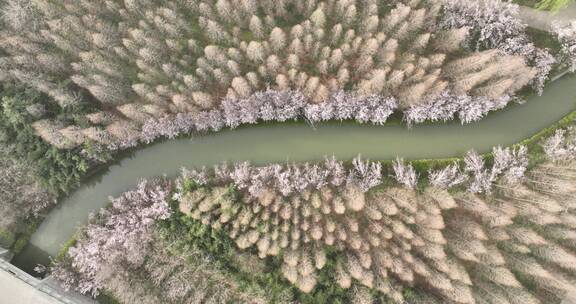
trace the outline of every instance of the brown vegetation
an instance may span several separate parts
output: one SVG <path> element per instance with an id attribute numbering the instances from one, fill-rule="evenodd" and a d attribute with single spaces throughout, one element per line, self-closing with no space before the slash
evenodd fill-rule
<path id="1" fill-rule="evenodd" d="M 501 180 L 489 196 L 460 192 L 452 193 L 436 188 L 427 188 L 421 192 L 404 188 L 374 188 L 365 193 L 351 186 L 336 188 L 328 186 L 287 196 L 270 189 L 255 198 L 247 193 L 237 200 L 226 188 L 201 189 L 190 192 L 180 198 L 180 210 L 205 224 L 224 231 L 234 239 L 239 249 L 255 247 L 261 257 L 281 255 L 283 262 L 282 271 L 285 278 L 304 292 L 312 292 L 317 282 L 317 270 L 325 267 L 327 248 L 335 248 L 340 255 L 333 278 L 341 288 L 351 288 L 356 281 L 365 287 L 377 289 L 398 302 L 403 300 L 402 288 L 412 286 L 416 288 L 421 303 L 516 303 L 520 300 L 525 303 L 559 303 L 566 293 L 575 290 L 576 240 L 576 186 L 576 163 L 570 162 L 561 164 L 547 163 L 536 167 L 528 174 L 524 184 L 510 185 Z M 366 293 L 360 289 L 354 292 L 359 304 L 363 303 Z"/>
<path id="2" fill-rule="evenodd" d="M 98 5 L 84 1 L 57 1 L 35 0 L 30 3 L 13 0 L 4 20 L 12 20 L 15 14 L 33 22 L 8 23 L 0 33 L 1 48 L 7 55 L 0 58 L 0 72 L 6 77 L 20 81 L 50 96 L 61 108 L 79 103 L 78 88 L 94 97 L 105 112 L 90 114 L 90 121 L 108 135 L 98 136 L 83 136 L 78 132 L 60 131 L 47 120 L 36 124 L 40 136 L 61 148 L 72 147 L 85 138 L 106 144 L 112 140 L 123 142 L 131 140 L 140 126 L 149 119 L 177 113 L 196 113 L 220 108 L 223 98 L 237 100 L 268 89 L 283 91 L 289 89 L 302 92 L 308 103 L 324 103 L 340 90 L 347 90 L 366 96 L 377 95 L 397 100 L 402 109 L 420 105 L 448 92 L 492 99 L 514 94 L 534 77 L 536 70 L 528 67 L 522 56 L 506 55 L 494 50 L 472 53 L 463 52 L 462 45 L 467 36 L 466 28 L 443 30 L 435 29 L 442 1 L 399 1 L 396 5 L 378 1 L 335 0 L 319 1 L 288 0 L 278 1 L 238 0 L 157 2 L 153 1 L 108 1 Z M 75 86 L 60 84 L 70 79 Z"/>

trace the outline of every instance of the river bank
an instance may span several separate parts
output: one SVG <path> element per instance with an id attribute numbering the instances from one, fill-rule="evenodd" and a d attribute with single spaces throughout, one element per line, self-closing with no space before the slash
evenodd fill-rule
<path id="1" fill-rule="evenodd" d="M 196 137 L 159 142 L 128 154 L 106 170 L 88 178 L 84 184 L 53 209 L 30 239 L 30 244 L 14 259 L 13 264 L 28 270 L 39 262 L 48 262 L 48 257 L 57 255 L 62 246 L 88 219 L 88 214 L 108 204 L 108 197 L 117 195 L 137 184 L 138 179 L 162 175 L 174 176 L 182 166 L 190 168 L 214 165 L 226 161 L 231 162 L 248 160 L 255 164 L 264 164 L 272 162 L 295 162 L 319 160 L 326 155 L 333 155 L 342 159 L 349 159 L 359 154 L 374 160 L 385 160 L 401 156 L 407 159 L 439 159 L 459 156 L 471 148 L 483 153 L 497 145 L 508 146 L 521 141 L 550 126 L 575 109 L 576 95 L 572 89 L 576 84 L 576 77 L 567 77 L 550 84 L 542 96 L 533 96 L 523 105 L 514 105 L 502 111 L 490 114 L 487 118 L 479 122 L 463 126 L 457 123 L 423 125 L 408 129 L 400 125 L 372 126 L 345 122 L 322 124 L 313 129 L 305 124 L 277 124 L 242 128 Z"/>

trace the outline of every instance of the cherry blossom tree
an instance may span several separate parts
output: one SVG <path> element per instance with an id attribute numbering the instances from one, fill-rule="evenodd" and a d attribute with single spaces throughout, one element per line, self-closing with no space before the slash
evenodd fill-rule
<path id="1" fill-rule="evenodd" d="M 393 164 L 393 170 L 394 174 L 393 176 L 397 182 L 403 185 L 409 189 L 414 189 L 418 182 L 418 175 L 411 164 L 405 164 L 404 159 L 397 157 Z"/>
<path id="2" fill-rule="evenodd" d="M 29 216 L 37 216 L 41 210 L 56 203 L 56 198 L 46 190 L 42 186 L 38 180 L 34 169 L 30 163 L 10 157 L 11 151 L 9 144 L 3 143 L 4 146 L 0 147 L 0 209 L 2 216 L 0 219 L 0 228 L 7 230 L 12 228 L 19 221 Z"/>
<path id="3" fill-rule="evenodd" d="M 522 23 L 518 17 L 518 5 L 512 3 L 507 1 L 497 0 L 481 0 L 477 1 L 469 0 L 444 0 L 444 6 L 443 7 L 444 15 L 439 27 L 448 28 L 457 28 L 466 27 L 471 31 L 469 41 L 474 42 L 471 46 L 475 49 L 497 48 L 504 43 L 508 38 L 523 35 L 526 25 Z"/>
<path id="4" fill-rule="evenodd" d="M 572 128 L 568 129 L 559 129 L 555 131 L 554 135 L 549 137 L 543 141 L 541 145 L 544 151 L 548 158 L 554 161 L 570 160 L 574 158 L 576 154 L 576 144 L 574 141 L 574 132 Z"/>
<path id="5" fill-rule="evenodd" d="M 472 150 L 467 152 L 464 158 L 464 162 L 465 166 L 463 170 L 472 176 L 472 180 L 470 182 L 468 186 L 468 191 L 473 193 L 490 192 L 494 176 L 491 175 L 488 169 L 485 168 L 485 163 L 482 157 L 476 152 L 476 151 Z"/>
<path id="6" fill-rule="evenodd" d="M 170 183 L 164 179 L 155 181 L 141 181 L 136 189 L 123 193 L 120 197 L 113 199 L 111 207 L 102 209 L 99 213 L 93 215 L 90 223 L 84 230 L 83 235 L 78 243 L 69 249 L 68 255 L 73 261 L 71 265 L 72 269 L 59 269 L 57 265 L 52 273 L 54 277 L 64 282 L 67 287 L 74 287 L 80 292 L 85 294 L 98 295 L 102 286 L 101 278 L 98 274 L 101 266 L 107 264 L 113 264 L 116 259 L 137 265 L 144 263 L 145 254 L 152 240 L 151 232 L 156 220 L 167 219 L 171 214 L 171 210 L 167 202 L 171 188 Z"/>
<path id="7" fill-rule="evenodd" d="M 532 85 L 541 95 L 545 82 L 548 78 L 553 65 L 557 60 L 546 50 L 538 48 L 531 42 L 525 32 L 526 26 L 518 17 L 518 5 L 514 4 L 509 1 L 497 0 L 443 0 L 444 4 L 443 9 L 444 14 L 439 26 L 448 29 L 467 27 L 470 31 L 469 41 L 472 49 L 480 50 L 490 48 L 498 49 L 510 54 L 523 56 L 528 63 L 536 68 L 538 72 L 532 81 Z"/>
<path id="8" fill-rule="evenodd" d="M 363 191 L 367 191 L 371 188 L 381 183 L 382 169 L 382 165 L 378 162 L 372 162 L 368 160 L 363 160 L 359 154 L 352 162 L 353 166 L 353 170 L 350 171 L 348 179 L 348 183 L 354 183 L 358 185 Z"/>
<path id="9" fill-rule="evenodd" d="M 511 183 L 519 183 L 524 177 L 528 162 L 527 150 L 526 146 L 521 146 L 516 149 L 510 148 L 503 148 L 497 145 L 492 151 L 494 162 L 491 172 L 495 180 L 497 175 L 502 175 L 506 182 Z"/>
<path id="10" fill-rule="evenodd" d="M 510 102 L 516 99 L 507 95 L 494 99 L 483 97 L 477 97 L 466 95 L 456 95 L 449 91 L 445 91 L 441 94 L 431 98 L 426 102 L 410 107 L 404 111 L 404 119 L 408 125 L 417 124 L 426 121 L 448 121 L 458 117 L 462 124 L 465 124 L 480 120 L 489 112 L 504 108 Z"/>
<path id="11" fill-rule="evenodd" d="M 444 189 L 448 189 L 459 185 L 463 183 L 468 180 L 468 176 L 463 173 L 456 162 L 441 169 L 435 170 L 430 169 L 428 172 L 428 178 L 430 182 L 433 186 L 438 187 Z"/>
<path id="12" fill-rule="evenodd" d="M 467 152 L 464 158 L 464 171 L 471 176 L 471 180 L 468 186 L 468 190 L 473 193 L 479 193 L 483 192 L 490 193 L 493 183 L 502 177 L 505 182 L 513 184 L 517 183 L 523 180 L 528 164 L 527 147 L 521 146 L 515 149 L 510 147 L 504 148 L 499 146 L 492 149 L 493 163 L 491 167 L 486 166 L 484 159 L 476 151 L 472 150 Z"/>
<path id="13" fill-rule="evenodd" d="M 565 63 L 571 72 L 576 72 L 576 21 L 569 22 L 568 24 L 563 24 L 557 21 L 553 23 L 553 29 L 557 37 L 561 44 L 561 50 L 562 62 Z"/>

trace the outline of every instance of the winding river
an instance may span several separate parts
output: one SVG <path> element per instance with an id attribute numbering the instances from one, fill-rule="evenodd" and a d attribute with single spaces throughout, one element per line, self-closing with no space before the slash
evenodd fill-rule
<path id="1" fill-rule="evenodd" d="M 333 155 L 343 159 L 349 159 L 359 154 L 371 159 L 388 159 L 400 156 L 410 159 L 443 158 L 461 155 L 470 148 L 484 153 L 496 145 L 509 145 L 517 142 L 552 124 L 576 108 L 576 76 L 562 78 L 550 84 L 542 96 L 532 96 L 525 104 L 512 106 L 491 114 L 482 121 L 462 126 L 457 122 L 416 126 L 410 130 L 400 125 L 373 126 L 350 123 L 330 123 L 319 125 L 314 129 L 303 123 L 273 124 L 246 127 L 220 132 L 216 135 L 210 135 L 159 142 L 139 150 L 121 159 L 105 171 L 90 178 L 52 210 L 33 235 L 28 246 L 12 263 L 28 271 L 38 263 L 47 263 L 49 255 L 54 256 L 79 227 L 87 222 L 88 214 L 108 204 L 108 196 L 115 196 L 132 187 L 142 178 L 163 175 L 175 175 L 181 167 L 194 167 L 209 166 L 226 161 L 248 160 L 256 164 L 279 162 L 318 160 L 325 155 Z"/>

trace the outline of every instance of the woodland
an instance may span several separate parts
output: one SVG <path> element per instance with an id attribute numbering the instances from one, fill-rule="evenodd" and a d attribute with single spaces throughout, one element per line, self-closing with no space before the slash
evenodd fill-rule
<path id="1" fill-rule="evenodd" d="M 303 119 L 313 122 L 335 119 L 383 124 L 393 112 L 403 112 L 407 124 L 458 118 L 464 123 L 481 119 L 487 112 L 503 108 L 510 102 L 522 98 L 521 90 L 525 88 L 541 91 L 556 60 L 546 49 L 537 47 L 525 32 L 525 25 L 514 17 L 515 5 L 498 1 L 479 6 L 472 1 L 410 1 L 404 2 L 360 1 L 240 1 L 236 5 L 229 1 L 179 1 L 163 3 L 152 1 L 106 1 L 104 5 L 83 1 L 9 1 L 6 28 L 2 33 L 4 55 L 0 63 L 1 78 L 15 80 L 49 96 L 55 108 L 72 109 L 76 121 L 57 120 L 51 115 L 40 115 L 31 124 L 38 136 L 59 149 L 70 149 L 89 142 L 114 149 L 128 147 L 160 137 L 268 121 Z"/>
<path id="2" fill-rule="evenodd" d="M 386 165 L 357 158 L 348 164 L 329 157 L 321 164 L 272 165 L 257 168 L 247 163 L 223 164 L 208 170 L 186 170 L 174 181 L 163 179 L 141 182 L 138 187 L 112 200 L 111 206 L 99 212 L 53 269 L 53 274 L 68 286 L 93 295 L 108 289 L 126 304 L 144 300 L 150 303 L 226 303 L 232 301 L 251 303 L 291 303 L 294 299 L 302 303 L 471 303 L 560 303 L 564 296 L 575 289 L 575 252 L 576 188 L 574 170 L 575 129 L 557 129 L 553 135 L 539 142 L 539 153 L 528 154 L 525 145 L 514 149 L 495 147 L 489 160 L 470 150 L 461 162 L 419 173 L 412 165 L 400 159 Z M 157 250 L 165 250 L 190 262 L 183 269 L 170 253 L 159 261 Z M 199 285 L 188 282 L 198 280 L 198 273 L 209 272 Z M 226 294 L 219 291 L 223 284 L 228 286 Z"/>
<path id="3" fill-rule="evenodd" d="M 0 246 L 18 255 L 50 210 L 94 173 L 114 163 L 116 158 L 163 140 L 201 136 L 248 125 L 294 121 L 312 126 L 336 120 L 377 125 L 397 124 L 407 128 L 447 123 L 471 124 L 544 92 L 554 76 L 576 72 L 576 22 L 555 22 L 550 33 L 529 28 L 519 17 L 519 4 L 555 12 L 572 1 L 438 0 L 181 0 L 0 0 Z M 97 298 L 101 303 L 356 303 L 561 303 L 576 287 L 576 117 L 573 112 L 558 123 L 511 147 L 497 146 L 484 155 L 471 149 L 456 160 L 382 160 L 326 158 L 307 162 L 279 162 L 256 166 L 246 162 L 226 163 L 207 168 L 183 168 L 179 176 L 142 179 L 136 187 L 110 199 L 110 205 L 94 213 L 47 266 L 38 264 L 36 276 L 56 278 L 64 288 Z"/>

